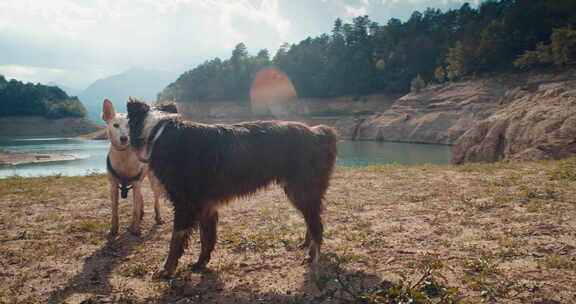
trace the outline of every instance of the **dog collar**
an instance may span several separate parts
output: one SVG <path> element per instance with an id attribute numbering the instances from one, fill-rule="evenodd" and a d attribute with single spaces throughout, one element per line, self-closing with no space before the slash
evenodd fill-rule
<path id="1" fill-rule="evenodd" d="M 125 149 L 120 149 L 113 144 L 111 143 L 112 148 L 117 151 L 122 151 L 120 152 L 125 151 L 128 149 L 129 149 L 129 147 L 123 148 Z"/>
<path id="2" fill-rule="evenodd" d="M 151 155 L 153 151 L 154 146 L 156 142 L 159 137 L 163 132 L 165 127 L 168 122 L 168 120 L 163 120 L 154 126 L 149 135 L 147 141 L 146 149 L 147 159 L 142 158 L 138 152 L 137 154 L 138 158 L 141 162 L 145 163 L 149 163 Z"/>

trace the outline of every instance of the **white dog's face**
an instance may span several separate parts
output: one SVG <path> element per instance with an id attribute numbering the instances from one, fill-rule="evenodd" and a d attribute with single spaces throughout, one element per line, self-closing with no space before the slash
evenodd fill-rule
<path id="1" fill-rule="evenodd" d="M 103 108 L 102 119 L 106 122 L 107 126 L 107 132 L 108 138 L 113 146 L 117 149 L 120 150 L 128 149 L 130 144 L 129 137 L 129 132 L 128 119 L 126 114 L 122 113 L 116 113 L 113 105 L 110 101 L 106 99 L 103 104 Z"/>

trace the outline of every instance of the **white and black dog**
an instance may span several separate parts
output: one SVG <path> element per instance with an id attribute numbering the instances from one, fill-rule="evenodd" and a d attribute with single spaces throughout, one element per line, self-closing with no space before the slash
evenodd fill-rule
<path id="1" fill-rule="evenodd" d="M 147 165 L 140 162 L 136 154 L 130 149 L 129 138 L 128 120 L 125 113 L 116 113 L 112 103 L 107 98 L 103 103 L 102 119 L 106 122 L 106 131 L 110 144 L 106 161 L 112 207 L 112 218 L 111 222 L 110 235 L 115 235 L 118 231 L 118 205 L 119 193 L 122 198 L 127 198 L 129 190 L 133 189 L 133 211 L 132 222 L 129 228 L 130 232 L 136 235 L 140 234 L 140 223 L 143 216 L 143 209 L 142 182 L 147 175 L 152 188 L 154 199 L 155 220 L 157 224 L 162 224 L 159 203 L 162 189 L 158 181 L 155 177 L 148 169 Z"/>
<path id="2" fill-rule="evenodd" d="M 219 124 L 211 125 L 182 120 L 179 116 L 167 116 L 137 100 L 130 99 L 127 106 L 130 132 L 130 144 L 141 160 L 146 162 L 159 180 L 174 208 L 174 224 L 168 257 L 161 276 L 170 277 L 177 267 L 178 261 L 187 246 L 190 233 L 194 227 L 200 227 L 201 250 L 198 260 L 192 267 L 196 270 L 203 269 L 209 261 L 216 242 L 218 215 L 218 207 L 234 198 L 249 195 L 272 183 L 281 185 L 293 205 L 303 214 L 307 227 L 307 231 L 303 246 L 309 248 L 310 261 L 315 263 L 319 257 L 323 231 L 321 216 L 323 198 L 328 187 L 337 154 L 337 134 L 333 128 L 326 126 L 310 127 L 300 122 L 272 121 L 261 121 L 232 124 Z"/>

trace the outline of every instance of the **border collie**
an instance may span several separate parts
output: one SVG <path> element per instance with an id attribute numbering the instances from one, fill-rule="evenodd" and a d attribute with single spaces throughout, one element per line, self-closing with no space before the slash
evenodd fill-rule
<path id="1" fill-rule="evenodd" d="M 272 183 L 280 184 L 292 204 L 302 213 L 308 229 L 302 246 L 309 248 L 310 261 L 314 264 L 318 259 L 323 238 L 322 201 L 327 190 L 336 159 L 338 137 L 335 129 L 322 125 L 311 127 L 299 122 L 277 121 L 259 121 L 234 124 L 205 124 L 184 120 L 179 116 L 168 116 L 135 99 L 130 99 L 127 105 L 128 112 L 130 144 L 141 161 L 147 163 L 158 179 L 174 209 L 173 231 L 169 250 L 162 277 L 169 277 L 173 274 L 188 243 L 190 233 L 196 227 L 200 227 L 201 251 L 197 261 L 193 266 L 194 271 L 204 269 L 209 261 L 216 242 L 217 234 L 218 208 L 234 198 L 250 195 Z"/>

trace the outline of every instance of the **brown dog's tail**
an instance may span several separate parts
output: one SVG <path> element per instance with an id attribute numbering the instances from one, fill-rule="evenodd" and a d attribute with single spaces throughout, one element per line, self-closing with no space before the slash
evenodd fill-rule
<path id="1" fill-rule="evenodd" d="M 335 128 L 324 125 L 319 125 L 312 128 L 313 132 L 317 134 L 319 138 L 319 143 L 323 148 L 325 153 L 326 153 L 324 158 L 326 161 L 325 166 L 329 168 L 327 171 L 327 175 L 329 176 L 335 164 L 337 153 L 337 144 L 339 137 L 337 130 Z"/>
<path id="2" fill-rule="evenodd" d="M 178 108 L 176 102 L 172 101 L 160 101 L 162 102 L 158 102 L 154 107 L 156 110 L 168 113 L 178 113 Z"/>
<path id="3" fill-rule="evenodd" d="M 334 145 L 338 142 L 339 138 L 339 134 L 335 128 L 324 125 L 319 125 L 312 128 L 314 132 L 315 133 L 321 136 L 323 143 Z"/>
<path id="4" fill-rule="evenodd" d="M 320 152 L 320 156 L 317 157 L 314 167 L 317 169 L 315 172 L 316 179 L 315 179 L 318 190 L 322 198 L 329 186 L 331 176 L 335 166 L 338 152 L 337 149 L 337 143 L 339 139 L 339 135 L 335 128 L 324 125 L 319 125 L 311 128 L 317 137 L 317 149 L 313 149 Z M 319 209 L 322 208 L 320 203 Z"/>

